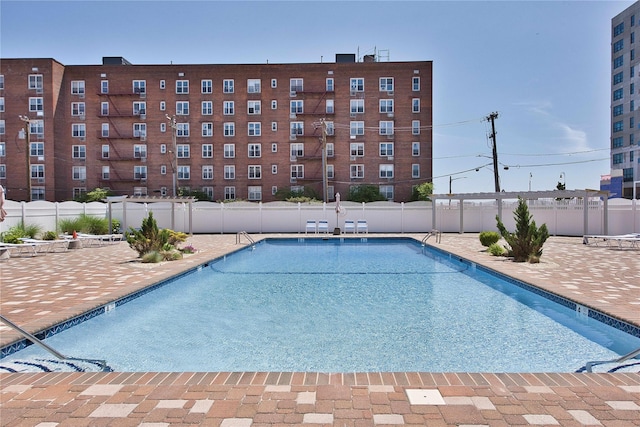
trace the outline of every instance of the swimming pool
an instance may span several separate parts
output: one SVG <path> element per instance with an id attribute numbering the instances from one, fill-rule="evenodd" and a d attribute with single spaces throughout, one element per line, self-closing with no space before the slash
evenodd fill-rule
<path id="1" fill-rule="evenodd" d="M 117 371 L 405 371 L 572 372 L 589 360 L 608 360 L 640 346 L 640 339 L 585 316 L 568 307 L 521 288 L 469 263 L 407 239 L 303 239 L 271 239 L 214 261 L 128 303 L 109 307 L 107 312 L 47 339 L 47 344 L 68 355 L 105 359 Z M 11 356 L 20 358 L 46 355 L 39 348 L 32 346 Z"/>

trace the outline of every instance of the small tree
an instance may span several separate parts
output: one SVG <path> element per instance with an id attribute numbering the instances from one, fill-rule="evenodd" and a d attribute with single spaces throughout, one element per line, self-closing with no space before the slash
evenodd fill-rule
<path id="1" fill-rule="evenodd" d="M 156 221 L 153 217 L 153 213 L 149 212 L 148 218 L 143 219 L 141 229 L 137 230 L 133 228 L 129 228 L 127 235 L 127 242 L 131 248 L 138 252 L 139 258 L 152 251 L 161 251 L 166 243 L 167 244 L 169 240 L 169 230 L 159 230 Z"/>
<path id="2" fill-rule="evenodd" d="M 425 182 L 414 187 L 412 194 L 411 200 L 415 201 L 419 200 L 426 201 L 431 201 L 430 197 L 433 193 L 434 188 L 433 183 L 429 182 Z"/>
<path id="3" fill-rule="evenodd" d="M 537 262 L 542 254 L 542 246 L 549 236 L 549 234 L 545 223 L 539 229 L 530 214 L 525 200 L 519 198 L 517 207 L 514 213 L 514 218 L 516 222 L 516 229 L 515 233 L 508 232 L 498 216 L 496 216 L 497 226 L 502 236 L 509 246 L 507 248 L 508 252 L 507 256 L 512 256 L 515 262 L 522 262 L 526 261 L 533 262 Z"/>

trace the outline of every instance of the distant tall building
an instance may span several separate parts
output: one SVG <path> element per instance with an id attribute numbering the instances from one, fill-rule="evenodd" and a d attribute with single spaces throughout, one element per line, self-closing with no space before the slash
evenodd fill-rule
<path id="1" fill-rule="evenodd" d="M 169 196 L 194 191 L 203 192 L 213 200 L 273 201 L 278 190 L 311 190 L 322 199 L 333 200 L 337 191 L 345 198 L 351 186 L 373 184 L 390 200 L 409 201 L 415 185 L 432 180 L 432 62 L 381 62 L 370 54 L 361 63 L 352 54 L 339 54 L 335 63 L 220 65 L 134 65 L 122 57 L 104 57 L 102 65 L 64 65 L 53 59 L 2 59 L 0 63 L 0 183 L 7 188 L 7 197 L 14 200 L 69 200 L 95 188 L 107 188 L 117 195 Z"/>
<path id="2" fill-rule="evenodd" d="M 637 24 L 637 19 L 640 19 L 640 2 L 637 2 L 612 19 L 611 60 L 612 77 L 611 88 L 611 174 L 607 189 L 612 192 L 611 197 L 619 197 L 632 198 L 634 182 L 640 180 L 640 114 L 638 110 L 640 106 L 640 49 L 636 50 L 636 28 L 640 38 L 640 28 Z M 640 197 L 640 187 L 636 191 L 636 197 Z"/>

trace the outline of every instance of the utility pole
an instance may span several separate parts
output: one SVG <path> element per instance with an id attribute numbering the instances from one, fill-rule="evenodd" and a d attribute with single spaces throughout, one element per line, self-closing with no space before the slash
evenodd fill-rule
<path id="1" fill-rule="evenodd" d="M 31 171 L 30 151 L 30 128 L 32 120 L 26 116 L 20 115 L 19 117 L 25 124 L 26 152 L 26 165 L 27 169 L 26 173 L 27 183 L 27 194 L 25 200 L 30 202 L 32 198 Z"/>
<path id="2" fill-rule="evenodd" d="M 326 204 L 328 201 L 328 188 L 327 165 L 326 140 L 327 140 L 327 131 L 326 127 L 327 125 L 324 119 L 321 119 L 322 137 L 321 136 L 322 148 L 322 164 L 323 194 L 323 200 Z"/>
<path id="3" fill-rule="evenodd" d="M 498 118 L 498 113 L 493 111 L 486 119 L 491 122 L 492 133 L 491 133 L 490 137 L 492 141 L 493 160 L 494 178 L 495 188 L 495 192 L 500 192 L 499 172 L 498 167 L 498 158 L 496 140 L 496 136 L 495 125 L 494 120 Z"/>

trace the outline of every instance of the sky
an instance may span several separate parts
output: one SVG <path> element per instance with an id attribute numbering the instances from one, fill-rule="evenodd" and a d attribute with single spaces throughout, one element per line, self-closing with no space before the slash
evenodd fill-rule
<path id="1" fill-rule="evenodd" d="M 100 65 L 103 56 L 122 56 L 134 64 L 230 64 L 335 62 L 335 53 L 378 54 L 381 61 L 433 61 L 433 173 L 434 193 L 461 193 L 494 192 L 489 114 L 498 113 L 495 125 L 501 189 L 506 191 L 553 190 L 560 181 L 569 189 L 599 189 L 600 176 L 610 173 L 611 19 L 634 3 L 630 1 L 226 1 L 207 0 L 193 1 L 96 1 L 90 0 L 62 1 L 0 0 L 0 58 L 53 58 L 65 65 Z"/>

